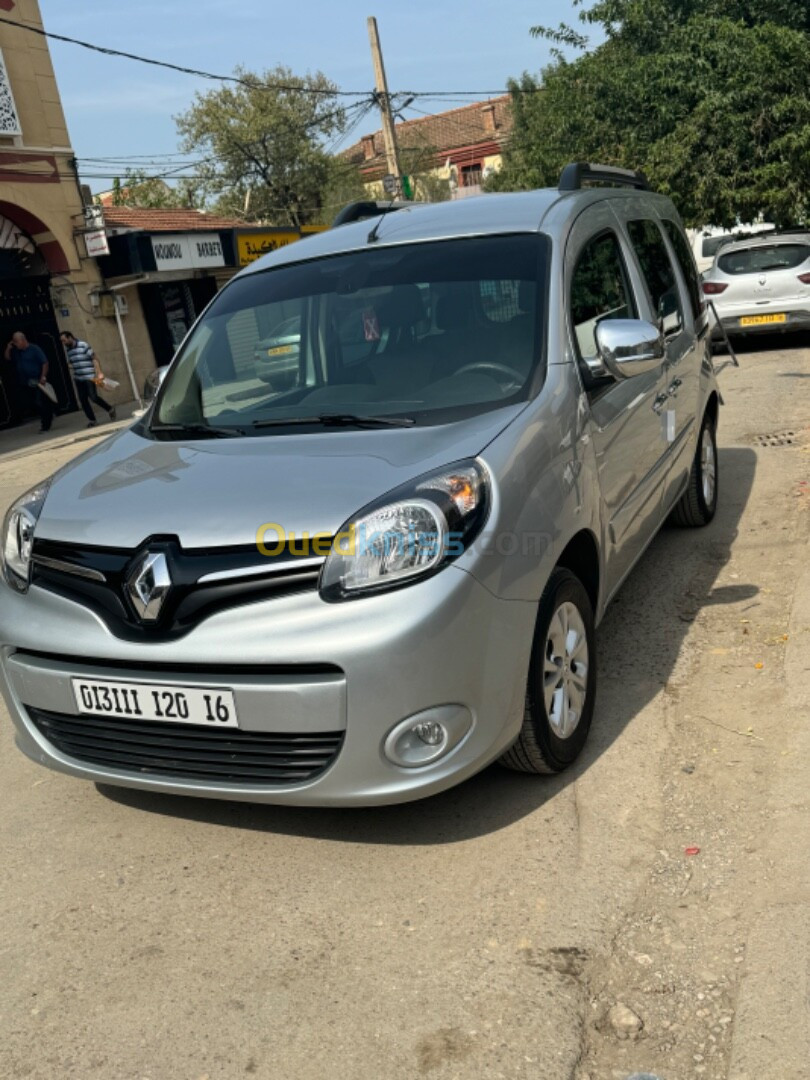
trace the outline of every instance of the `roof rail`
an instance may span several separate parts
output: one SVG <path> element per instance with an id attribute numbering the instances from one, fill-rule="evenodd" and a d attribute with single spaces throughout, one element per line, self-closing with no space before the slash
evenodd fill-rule
<path id="1" fill-rule="evenodd" d="M 576 162 L 565 165 L 559 180 L 558 189 L 565 192 L 581 190 L 586 182 L 597 182 L 631 187 L 640 190 L 651 190 L 644 172 L 628 170 L 613 166 L 583 162 Z"/>
<path id="2" fill-rule="evenodd" d="M 378 201 L 366 200 L 351 203 L 342 208 L 332 222 L 332 227 L 359 221 L 389 213 L 411 205 L 410 203 L 402 201 Z"/>

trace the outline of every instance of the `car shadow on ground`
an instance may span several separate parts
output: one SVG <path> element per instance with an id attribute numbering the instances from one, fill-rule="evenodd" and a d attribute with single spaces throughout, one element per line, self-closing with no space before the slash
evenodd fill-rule
<path id="1" fill-rule="evenodd" d="M 157 794 L 97 784 L 100 793 L 114 801 L 137 810 L 216 825 L 343 842 L 421 846 L 456 842 L 497 831 L 540 809 L 586 771 L 618 739 L 630 721 L 669 684 L 690 625 L 706 605 L 739 605 L 739 615 L 757 604 L 758 585 L 752 581 L 714 587 L 718 574 L 728 561 L 754 481 L 757 455 L 750 449 L 735 447 L 718 451 L 722 498 L 715 520 L 702 531 L 664 527 L 634 570 L 606 614 L 599 631 L 599 689 L 594 722 L 586 748 L 575 766 L 559 776 L 539 777 L 515 773 L 495 765 L 449 791 L 418 802 L 360 809 L 307 808 L 231 802 Z"/>
<path id="2" fill-rule="evenodd" d="M 774 351 L 810 348 L 810 331 L 794 331 L 789 332 L 755 333 L 744 335 L 731 335 L 731 343 L 735 352 L 740 355 L 744 355 L 753 353 L 764 354 Z M 717 354 L 723 356 L 726 352 L 725 345 L 721 340 L 715 343 Z"/>

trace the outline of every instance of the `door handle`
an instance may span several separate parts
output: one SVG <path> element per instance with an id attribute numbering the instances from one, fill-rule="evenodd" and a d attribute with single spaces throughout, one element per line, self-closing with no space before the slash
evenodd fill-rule
<path id="1" fill-rule="evenodd" d="M 662 411 L 668 400 L 670 394 L 662 392 L 658 394 L 654 400 L 652 407 L 654 412 L 659 413 Z"/>
<path id="2" fill-rule="evenodd" d="M 683 380 L 677 377 L 670 385 L 667 392 L 668 396 L 676 397 L 679 388 L 681 387 Z"/>

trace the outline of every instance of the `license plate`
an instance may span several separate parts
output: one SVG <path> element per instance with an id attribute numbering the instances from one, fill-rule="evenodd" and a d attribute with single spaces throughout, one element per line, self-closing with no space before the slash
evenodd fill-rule
<path id="1" fill-rule="evenodd" d="M 128 682 L 94 679 L 72 678 L 72 686 L 77 709 L 83 714 L 121 719 L 200 725 L 219 728 L 227 727 L 238 728 L 238 723 L 233 692 L 227 689 L 190 687 L 173 685 Z"/>
<path id="2" fill-rule="evenodd" d="M 786 323 L 787 319 L 786 314 L 782 313 L 773 314 L 749 316 L 740 318 L 740 325 L 744 326 L 757 325 Z"/>
<path id="3" fill-rule="evenodd" d="M 294 346 L 290 345 L 280 346 L 267 349 L 267 356 L 273 356 L 282 355 L 290 353 L 294 351 Z"/>

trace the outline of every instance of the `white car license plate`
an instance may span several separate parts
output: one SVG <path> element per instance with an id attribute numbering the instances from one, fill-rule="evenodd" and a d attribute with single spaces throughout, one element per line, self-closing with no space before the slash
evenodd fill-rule
<path id="1" fill-rule="evenodd" d="M 238 728 L 238 724 L 233 691 L 220 688 L 206 688 L 93 679 L 73 678 L 72 683 L 76 706 L 80 713 L 115 718 L 201 725 L 219 728 L 227 727 Z"/>

